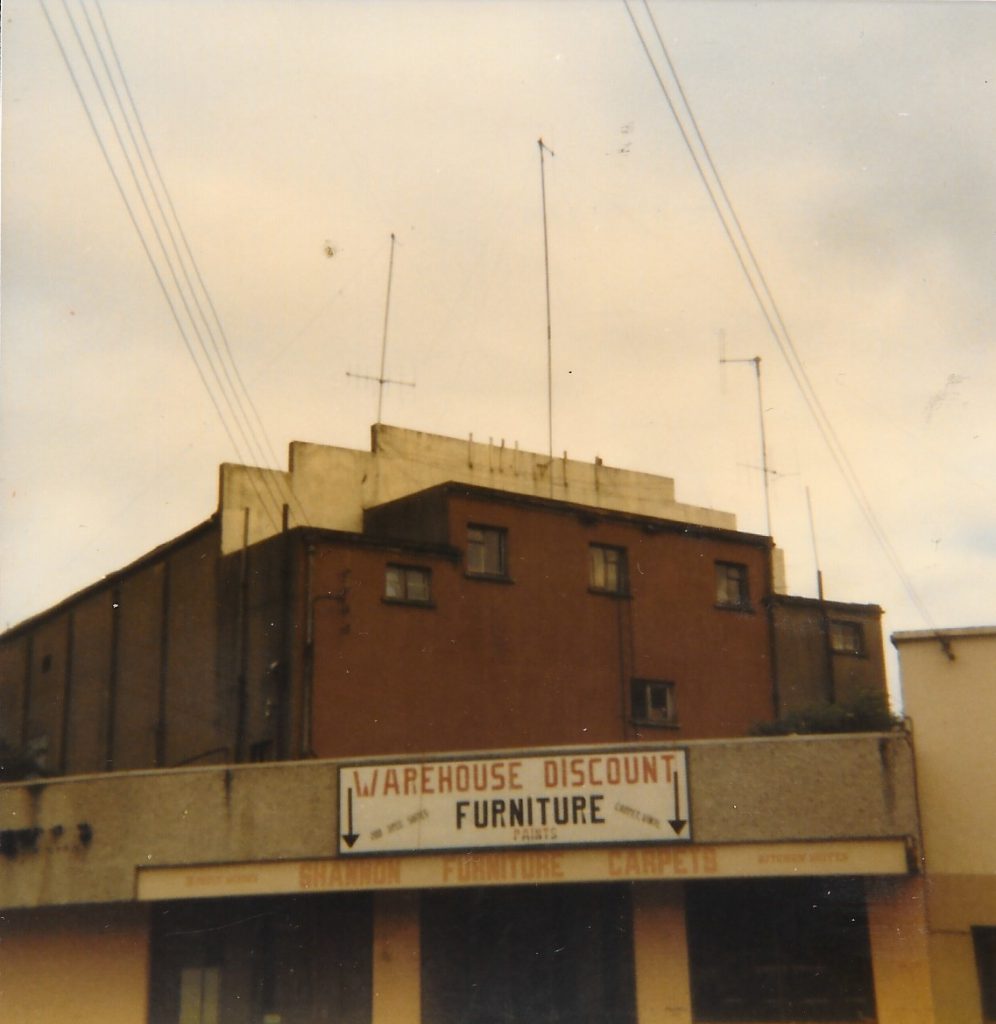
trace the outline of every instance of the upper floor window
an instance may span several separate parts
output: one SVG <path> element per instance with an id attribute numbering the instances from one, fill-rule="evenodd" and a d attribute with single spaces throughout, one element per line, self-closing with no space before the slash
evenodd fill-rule
<path id="1" fill-rule="evenodd" d="M 598 544 L 590 544 L 590 575 L 589 580 L 591 589 L 602 592 L 624 594 L 628 592 L 628 580 L 626 550 L 622 548 Z"/>
<path id="2" fill-rule="evenodd" d="M 664 681 L 644 679 L 632 679 L 631 684 L 631 717 L 634 722 L 647 725 L 666 726 L 673 726 L 677 724 L 674 683 Z"/>
<path id="3" fill-rule="evenodd" d="M 864 637 L 862 625 L 856 622 L 837 620 L 831 620 L 830 625 L 830 641 L 832 652 L 859 655 L 864 654 Z"/>
<path id="4" fill-rule="evenodd" d="M 431 572 L 428 568 L 399 565 L 388 565 L 386 569 L 384 595 L 386 600 L 414 604 L 429 604 L 431 600 Z"/>
<path id="5" fill-rule="evenodd" d="M 742 609 L 749 609 L 748 573 L 746 565 L 726 562 L 715 562 L 716 605 L 723 608 Z"/>
<path id="6" fill-rule="evenodd" d="M 501 577 L 507 576 L 506 541 L 506 531 L 500 528 L 478 525 L 469 525 L 467 534 L 466 573 L 473 575 Z"/>

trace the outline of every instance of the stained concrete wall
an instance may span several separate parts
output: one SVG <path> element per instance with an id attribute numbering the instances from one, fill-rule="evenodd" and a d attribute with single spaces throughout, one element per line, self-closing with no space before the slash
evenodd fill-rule
<path id="1" fill-rule="evenodd" d="M 292 443 L 289 474 L 230 464 L 222 465 L 219 504 L 224 554 L 240 549 L 247 535 L 251 544 L 281 531 L 281 503 L 288 503 L 289 524 L 360 532 L 364 509 L 450 481 L 727 529 L 736 529 L 735 515 L 676 502 L 673 479 L 565 458 L 555 458 L 552 465 L 548 456 L 498 444 L 462 440 L 382 425 L 374 426 L 371 452 L 298 442 Z"/>
<path id="2" fill-rule="evenodd" d="M 135 897 L 136 869 L 149 866 L 235 863 L 336 856 L 337 844 L 336 761 L 320 761 L 132 773 L 0 786 L 0 827 L 15 844 L 0 861 L 0 906 L 39 906 L 57 903 L 128 901 Z M 917 833 L 911 751 L 903 736 L 876 735 L 688 742 L 690 796 L 696 843 L 907 837 Z M 632 750 L 667 748 L 633 745 Z"/>

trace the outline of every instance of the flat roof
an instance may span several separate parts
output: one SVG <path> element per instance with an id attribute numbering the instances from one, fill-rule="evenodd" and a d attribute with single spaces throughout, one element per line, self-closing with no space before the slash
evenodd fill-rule
<path id="1" fill-rule="evenodd" d="M 899 631 L 891 634 L 891 639 L 894 644 L 910 641 L 966 638 L 976 636 L 996 636 L 996 625 L 989 626 L 959 627 L 905 631 Z"/>

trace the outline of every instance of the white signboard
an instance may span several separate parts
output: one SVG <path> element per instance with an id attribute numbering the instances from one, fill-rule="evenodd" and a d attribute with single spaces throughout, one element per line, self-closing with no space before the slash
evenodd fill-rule
<path id="1" fill-rule="evenodd" d="M 340 765 L 338 772 L 339 806 L 339 854 L 344 855 L 600 844 L 686 842 L 691 839 L 686 751 L 621 749 L 575 754 Z"/>

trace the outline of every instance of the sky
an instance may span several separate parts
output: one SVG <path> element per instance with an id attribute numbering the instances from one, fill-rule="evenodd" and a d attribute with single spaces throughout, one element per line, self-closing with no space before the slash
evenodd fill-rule
<path id="1" fill-rule="evenodd" d="M 996 3 L 870 3 L 623 0 L 126 0 L 8 0 L 3 4 L 0 628 L 15 624 L 207 518 L 215 509 L 219 463 L 252 461 L 189 330 L 181 335 L 114 179 L 117 175 L 176 308 L 179 303 L 75 34 L 103 76 L 92 25 L 113 68 L 105 24 L 143 127 L 250 400 L 279 464 L 291 439 L 367 449 L 379 389 L 356 375 L 379 373 L 392 234 L 396 236 L 387 327 L 386 376 L 416 385 L 384 387 L 383 421 L 400 427 L 548 450 L 547 345 L 542 179 L 546 187 L 554 451 L 675 478 L 678 501 L 734 511 L 743 530 L 767 532 L 756 381 L 751 361 L 760 358 L 772 534 L 785 552 L 791 592 L 814 596 L 818 563 L 828 598 L 881 604 L 885 631 L 996 624 L 996 355 Z M 662 55 L 661 40 L 839 450 L 835 460 L 740 265 L 641 43 L 641 34 L 679 112 L 681 95 Z M 838 466 L 841 451 L 880 530 L 877 536 Z"/>

